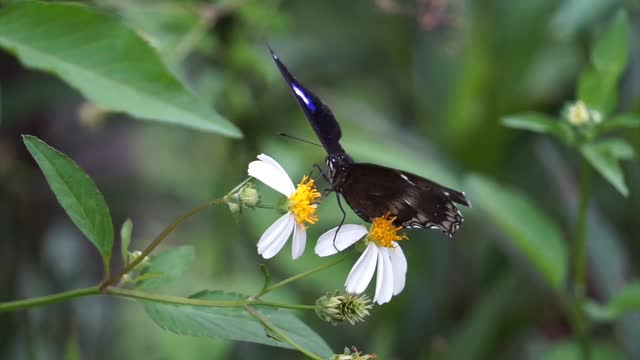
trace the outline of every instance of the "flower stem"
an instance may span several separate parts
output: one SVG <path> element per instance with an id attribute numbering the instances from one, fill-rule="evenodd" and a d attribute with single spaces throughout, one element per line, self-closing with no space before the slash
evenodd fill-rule
<path id="1" fill-rule="evenodd" d="M 270 330 L 281 340 L 286 342 L 292 346 L 292 347 L 306 355 L 306 356 L 315 360 L 324 360 L 315 354 L 304 348 L 295 342 L 289 337 L 285 334 L 277 327 L 271 323 L 271 321 L 260 313 L 250 306 L 244 306 L 245 310 L 255 318 L 262 323 L 264 327 L 268 328 Z"/>
<path id="2" fill-rule="evenodd" d="M 288 278 L 277 283 L 269 287 L 264 288 L 253 297 L 257 299 L 263 295 L 276 289 L 283 286 L 306 277 L 313 274 L 329 268 L 334 266 L 346 260 L 347 256 L 343 256 L 343 257 L 337 260 L 310 270 L 296 275 Z"/>
<path id="3" fill-rule="evenodd" d="M 131 298 L 169 304 L 208 307 L 242 307 L 250 305 L 255 305 L 302 310 L 315 310 L 315 305 L 306 305 L 288 304 L 273 302 L 252 299 L 232 300 L 207 300 L 181 297 L 149 293 L 140 291 L 115 287 L 109 287 L 105 289 L 106 294 L 122 297 Z"/>
<path id="4" fill-rule="evenodd" d="M 93 286 L 91 287 L 83 288 L 45 296 L 39 297 L 0 303 L 0 313 L 5 312 L 21 310 L 30 308 L 52 304 L 80 297 L 100 294 L 99 286 Z"/>
<path id="5" fill-rule="evenodd" d="M 574 250 L 575 257 L 574 266 L 574 291 L 575 305 L 579 310 L 579 315 L 575 325 L 580 347 L 580 359 L 587 360 L 590 358 L 590 330 L 591 326 L 589 318 L 584 309 L 587 294 L 586 287 L 587 243 L 587 239 L 586 235 L 587 229 L 587 213 L 590 193 L 591 171 L 589 163 L 583 159 L 578 214 L 577 222 L 576 222 Z"/>
<path id="6" fill-rule="evenodd" d="M 196 214 L 211 207 L 219 205 L 224 203 L 224 198 L 213 200 L 190 210 L 181 216 L 171 224 L 164 229 L 142 252 L 141 255 L 137 257 L 115 275 L 102 282 L 99 287 L 102 292 L 107 287 L 118 283 L 122 277 L 133 269 L 161 243 L 177 226 L 191 217 Z"/>

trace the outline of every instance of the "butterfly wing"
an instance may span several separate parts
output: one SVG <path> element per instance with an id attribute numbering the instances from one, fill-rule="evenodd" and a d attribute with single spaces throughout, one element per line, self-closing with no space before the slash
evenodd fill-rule
<path id="1" fill-rule="evenodd" d="M 344 153 L 344 151 L 339 143 L 341 136 L 341 130 L 338 123 L 329 107 L 324 104 L 321 99 L 312 92 L 307 89 L 292 75 L 280 59 L 271 48 L 269 48 L 273 59 L 287 83 L 298 103 L 304 112 L 312 127 L 328 154 Z"/>
<path id="2" fill-rule="evenodd" d="M 439 230 L 452 237 L 464 220 L 456 204 L 470 206 L 464 193 L 445 187 L 425 178 L 399 170 L 373 164 L 353 163 L 344 166 L 336 180 L 335 189 L 344 197 L 351 207 L 364 221 L 371 222 L 374 218 L 390 213 L 396 217 L 395 224 L 405 227 L 414 228 L 427 228 Z"/>

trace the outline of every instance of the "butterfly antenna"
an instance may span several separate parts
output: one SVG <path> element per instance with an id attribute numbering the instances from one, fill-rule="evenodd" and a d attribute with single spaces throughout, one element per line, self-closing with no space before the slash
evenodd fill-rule
<path id="1" fill-rule="evenodd" d="M 292 136 L 288 134 L 284 133 L 279 133 L 279 135 L 285 137 L 289 138 L 305 143 L 313 145 L 320 147 L 322 147 L 322 145 L 306 140 Z"/>

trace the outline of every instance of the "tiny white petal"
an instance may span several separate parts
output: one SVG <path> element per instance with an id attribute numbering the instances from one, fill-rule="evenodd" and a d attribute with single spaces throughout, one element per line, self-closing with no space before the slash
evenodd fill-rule
<path id="1" fill-rule="evenodd" d="M 294 260 L 298 258 L 303 254 L 306 244 L 306 240 L 307 236 L 306 231 L 302 225 L 296 223 L 294 229 L 292 245 L 292 257 Z"/>
<path id="2" fill-rule="evenodd" d="M 393 271 L 391 262 L 389 258 L 389 253 L 387 252 L 387 248 L 380 248 L 378 252 L 376 283 L 376 288 L 373 301 L 381 305 L 390 301 L 393 294 Z"/>
<path id="3" fill-rule="evenodd" d="M 315 251 L 316 254 L 322 257 L 332 255 L 337 253 L 336 246 L 339 251 L 344 250 L 365 236 L 368 231 L 363 225 L 345 224 L 339 230 L 337 236 L 335 235 L 338 227 L 331 229 L 320 236 L 316 244 Z M 335 238 L 335 247 L 334 244 L 334 236 Z"/>
<path id="4" fill-rule="evenodd" d="M 257 179 L 273 189 L 288 197 L 294 193 L 295 187 L 288 175 L 282 172 L 271 164 L 270 163 L 258 160 L 250 163 L 248 167 L 248 175 Z"/>
<path id="5" fill-rule="evenodd" d="M 374 274 L 377 258 L 378 249 L 376 245 L 371 242 L 367 247 L 351 270 L 345 283 L 347 292 L 357 294 L 361 293 L 366 289 Z"/>
<path id="6" fill-rule="evenodd" d="M 393 295 L 399 294 L 403 289 L 405 285 L 406 276 L 407 268 L 407 261 L 405 256 L 402 250 L 397 243 L 394 249 L 388 249 L 393 270 Z"/>
<path id="7" fill-rule="evenodd" d="M 265 233 L 270 232 L 269 238 L 264 241 L 262 241 L 258 247 L 258 253 L 264 257 L 262 258 L 268 259 L 274 256 L 282 249 L 294 228 L 295 218 L 292 213 L 287 213 L 275 222 Z"/>

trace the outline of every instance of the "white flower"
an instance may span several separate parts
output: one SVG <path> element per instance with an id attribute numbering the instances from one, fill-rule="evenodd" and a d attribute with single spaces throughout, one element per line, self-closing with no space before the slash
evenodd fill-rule
<path id="1" fill-rule="evenodd" d="M 293 231 L 292 258 L 297 259 L 303 254 L 306 243 L 306 228 L 305 223 L 314 224 L 317 220 L 315 213 L 317 206 L 317 199 L 322 195 L 315 189 L 314 180 L 304 176 L 297 188 L 279 163 L 264 153 L 256 157 L 260 160 L 249 163 L 248 174 L 287 197 L 286 207 L 287 212 L 269 227 L 261 237 L 257 244 L 258 253 L 264 258 L 268 259 L 276 255 L 282 248 Z"/>
<path id="2" fill-rule="evenodd" d="M 382 304 L 389 302 L 393 296 L 398 294 L 404 289 L 407 267 L 406 257 L 397 242 L 408 237 L 396 233 L 402 229 L 393 225 L 394 218 L 385 215 L 374 219 L 369 231 L 363 225 L 347 224 L 343 225 L 336 236 L 337 227 L 330 230 L 320 236 L 315 248 L 316 254 L 320 256 L 329 256 L 345 249 L 364 237 L 368 244 L 366 248 L 349 273 L 345 284 L 347 292 L 359 294 L 365 291 L 369 284 L 377 267 L 375 296 L 372 301 Z"/>

